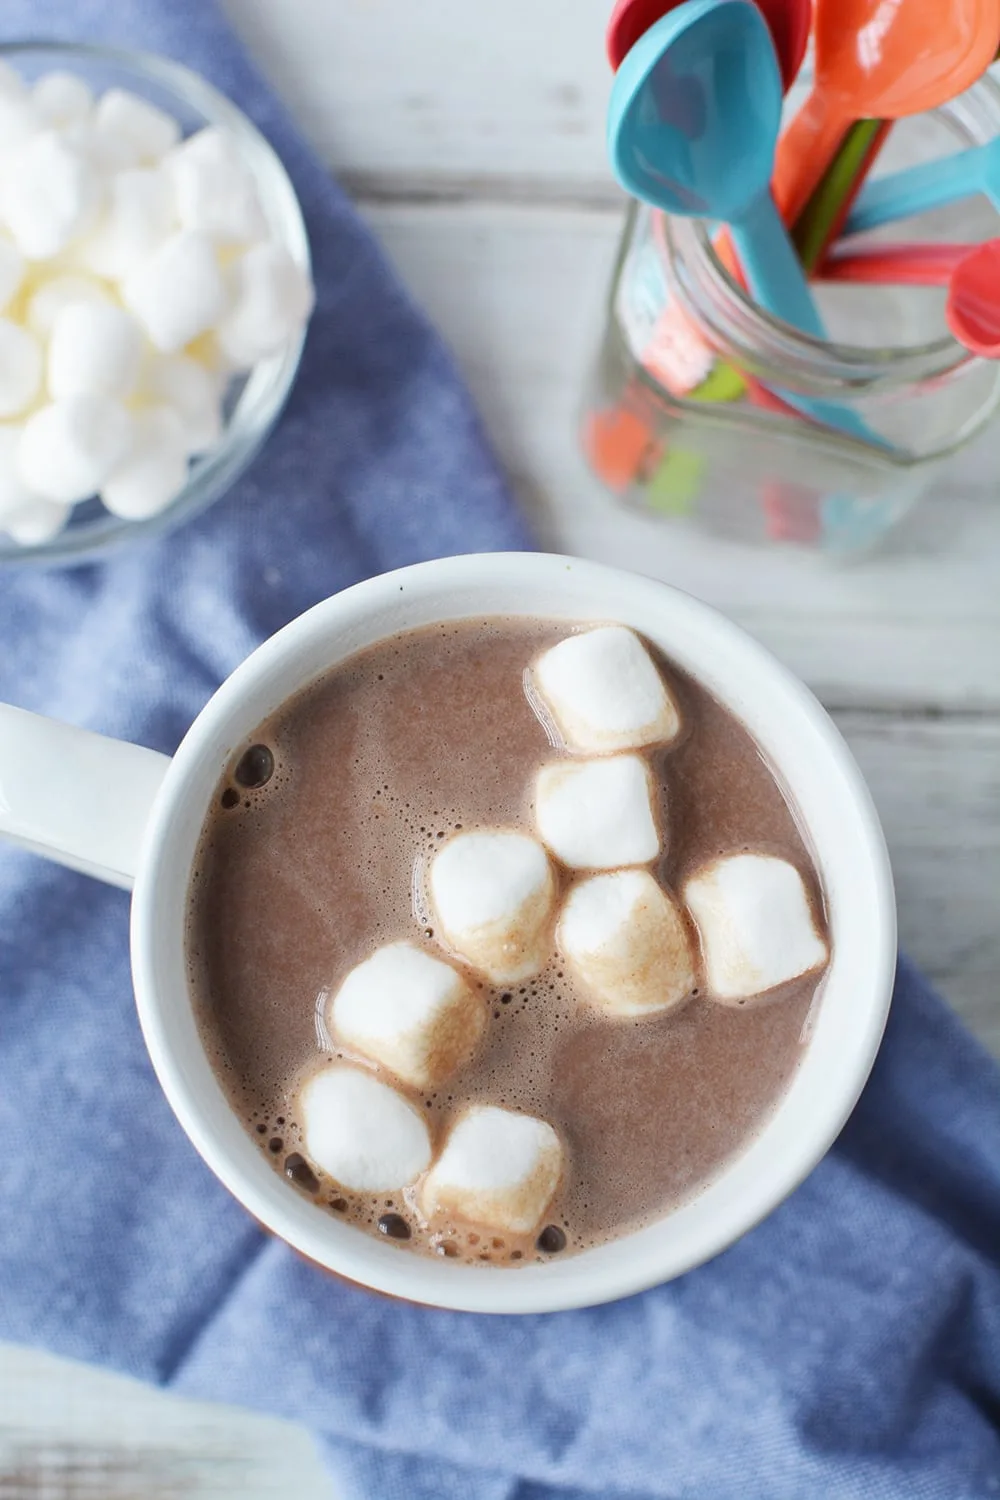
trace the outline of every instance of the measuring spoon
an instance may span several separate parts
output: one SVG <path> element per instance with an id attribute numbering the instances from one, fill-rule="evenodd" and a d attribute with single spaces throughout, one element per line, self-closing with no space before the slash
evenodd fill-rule
<path id="1" fill-rule="evenodd" d="M 812 20 L 812 0 L 755 0 L 769 28 L 777 57 L 785 92 L 798 74 L 806 51 Z M 679 4 L 682 0 L 617 0 L 606 30 L 607 55 L 613 69 L 617 70 L 629 50 L 652 25 Z"/>
<path id="2" fill-rule="evenodd" d="M 1000 211 L 1000 137 L 986 143 L 888 175 L 865 185 L 844 225 L 843 235 L 850 235 L 907 217 L 914 216 L 965 198 L 983 194 Z"/>
<path id="3" fill-rule="evenodd" d="M 959 342 L 983 358 L 1000 359 L 1000 238 L 977 244 L 914 244 L 883 246 L 863 251 L 837 251 L 828 258 L 821 273 L 824 279 L 919 285 L 947 285 L 949 289 L 945 315 L 950 331 Z"/>
<path id="4" fill-rule="evenodd" d="M 802 212 L 852 122 L 864 118 L 892 120 L 934 109 L 972 85 L 993 61 L 1000 38 L 1000 0 L 815 0 L 815 78 L 813 90 L 780 139 L 775 162 L 774 195 L 785 222 L 794 222 Z"/>

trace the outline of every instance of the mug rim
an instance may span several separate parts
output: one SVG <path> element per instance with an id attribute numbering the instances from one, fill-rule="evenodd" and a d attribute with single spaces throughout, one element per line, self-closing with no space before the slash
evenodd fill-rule
<path id="1" fill-rule="evenodd" d="M 132 905 L 132 961 L 138 1015 L 154 1068 L 177 1119 L 211 1170 L 254 1218 L 321 1267 L 371 1289 L 409 1300 L 459 1310 L 502 1313 L 552 1311 L 607 1302 L 673 1278 L 721 1251 L 773 1210 L 812 1170 L 838 1135 L 865 1083 L 884 1031 L 895 967 L 895 905 L 885 840 L 865 782 L 838 730 L 811 692 L 743 629 L 674 586 L 614 568 L 552 553 L 485 553 L 434 560 L 383 574 L 347 588 L 307 610 L 264 642 L 227 678 L 193 722 L 166 774 L 147 827 Z M 183 921 L 194 851 L 209 801 L 234 748 L 268 713 L 248 710 L 291 672 L 294 677 L 268 711 L 369 643 L 439 620 L 503 613 L 580 622 L 623 618 L 707 686 L 759 741 L 780 781 L 800 789 L 790 767 L 796 742 L 805 747 L 795 774 L 822 780 L 833 832 L 817 846 L 813 821 L 798 809 L 827 900 L 833 897 L 830 850 L 843 847 L 831 921 L 831 962 L 808 1044 L 792 1080 L 751 1139 L 693 1196 L 648 1225 L 562 1260 L 513 1268 L 464 1266 L 399 1249 L 329 1215 L 285 1183 L 249 1136 L 223 1092 L 199 1035 L 184 968 Z M 759 701 L 770 698 L 780 707 L 787 754 L 777 753 L 752 723 Z M 505 609 L 475 607 L 490 586 L 512 600 Z M 621 599 L 615 610 L 601 603 L 607 596 Z M 661 621 L 659 632 L 635 619 Z M 859 935 L 848 944 L 839 927 Z"/>

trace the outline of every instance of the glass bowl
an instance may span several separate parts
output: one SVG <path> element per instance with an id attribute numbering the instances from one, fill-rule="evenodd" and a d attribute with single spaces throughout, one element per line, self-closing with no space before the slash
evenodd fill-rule
<path id="1" fill-rule="evenodd" d="M 113 86 L 129 89 L 175 116 L 185 136 L 209 124 L 224 127 L 234 136 L 254 177 L 270 233 L 308 274 L 310 267 L 308 238 L 296 194 L 279 158 L 262 135 L 237 106 L 193 71 L 160 56 L 85 44 L 25 41 L 0 45 L 0 58 L 30 82 L 47 71 L 64 70 L 82 77 L 98 94 Z M 191 460 L 186 485 L 163 511 L 146 521 L 126 521 L 109 514 L 95 497 L 75 506 L 65 529 L 48 543 L 22 546 L 0 531 L 0 563 L 87 561 L 125 541 L 164 533 L 205 510 L 233 484 L 264 443 L 279 416 L 295 378 L 305 337 L 305 328 L 279 352 L 258 362 L 249 373 L 234 377 L 223 401 L 224 431 L 215 447 Z"/>

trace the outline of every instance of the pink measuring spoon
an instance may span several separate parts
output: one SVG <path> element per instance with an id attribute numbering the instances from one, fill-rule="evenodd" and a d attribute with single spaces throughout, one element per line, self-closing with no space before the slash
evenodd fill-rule
<path id="1" fill-rule="evenodd" d="M 754 0 L 769 29 L 778 59 L 783 87 L 786 92 L 798 73 L 806 51 L 812 20 L 812 0 Z M 629 50 L 652 25 L 684 0 L 617 0 L 606 30 L 606 49 L 611 66 L 616 71 Z"/>
<path id="2" fill-rule="evenodd" d="M 921 244 L 883 245 L 866 250 L 834 250 L 818 273 L 824 279 L 916 285 L 947 285 L 946 323 L 956 339 L 973 352 L 987 359 L 1000 359 L 1000 238 L 977 244 Z"/>

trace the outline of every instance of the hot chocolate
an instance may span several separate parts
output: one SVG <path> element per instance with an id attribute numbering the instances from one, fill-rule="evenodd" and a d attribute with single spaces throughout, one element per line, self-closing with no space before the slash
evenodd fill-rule
<path id="1" fill-rule="evenodd" d="M 552 649 L 594 627 L 499 617 L 442 624 L 397 636 L 359 653 L 293 697 L 237 751 L 207 815 L 189 896 L 188 955 L 191 987 L 207 1052 L 236 1112 L 290 1185 L 329 1212 L 413 1250 L 508 1266 L 584 1249 L 661 1217 L 700 1189 L 760 1130 L 797 1068 L 826 959 L 827 932 L 818 877 L 792 810 L 749 733 L 703 687 L 657 654 L 608 633 L 592 663 Z M 623 696 L 605 726 L 587 693 L 602 679 Z"/>

